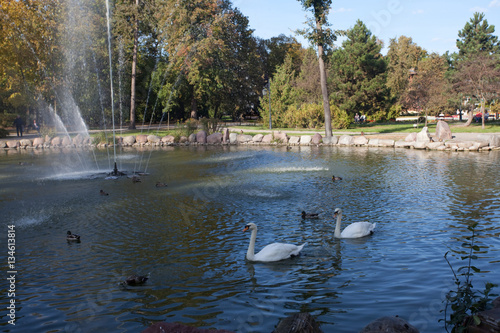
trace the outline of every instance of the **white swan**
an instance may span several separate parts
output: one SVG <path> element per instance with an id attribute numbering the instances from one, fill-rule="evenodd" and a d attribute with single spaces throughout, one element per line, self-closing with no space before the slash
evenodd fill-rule
<path id="1" fill-rule="evenodd" d="M 340 208 L 336 208 L 333 216 L 337 218 L 336 222 L 336 226 L 334 234 L 334 237 L 339 238 L 359 238 L 367 236 L 373 234 L 374 230 L 376 226 L 376 223 L 364 222 L 355 222 L 349 225 L 341 232 L 340 230 L 342 215 L 342 211 Z"/>
<path id="2" fill-rule="evenodd" d="M 253 223 L 248 223 L 243 230 L 244 231 L 251 230 L 251 234 L 250 241 L 247 253 L 246 258 L 251 261 L 272 262 L 281 260 L 289 258 L 293 256 L 297 256 L 305 245 L 305 243 L 299 246 L 291 244 L 279 243 L 273 243 L 266 246 L 259 252 L 255 255 L 254 252 L 255 244 L 257 232 L 257 226 Z"/>

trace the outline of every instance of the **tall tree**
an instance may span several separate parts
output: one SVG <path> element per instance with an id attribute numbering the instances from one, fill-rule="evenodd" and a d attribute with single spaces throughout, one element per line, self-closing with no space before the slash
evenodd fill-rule
<path id="1" fill-rule="evenodd" d="M 257 45 L 248 26 L 248 19 L 241 14 L 237 9 L 232 8 L 231 2 L 227 0 L 198 0 L 192 1 L 173 0 L 164 3 L 164 7 L 157 12 L 164 27 L 163 38 L 167 41 L 166 49 L 172 63 L 172 70 L 186 78 L 185 82 L 190 86 L 191 96 L 191 111 L 192 117 L 197 118 L 198 105 L 202 107 L 202 113 L 211 117 L 217 117 L 221 115 L 221 111 L 233 113 L 237 109 L 240 113 L 242 107 L 249 107 L 251 103 L 243 103 L 242 100 L 257 102 L 256 98 L 262 86 L 260 76 L 262 72 L 262 67 L 257 60 Z"/>
<path id="2" fill-rule="evenodd" d="M 387 74 L 387 85 L 390 89 L 392 98 L 396 103 L 401 103 L 401 96 L 406 92 L 409 82 L 409 74 L 412 69 L 416 71 L 421 60 L 426 54 L 426 51 L 412 41 L 412 38 L 404 36 L 400 36 L 397 40 L 394 38 L 390 40 L 389 49 L 386 57 L 388 61 Z"/>
<path id="3" fill-rule="evenodd" d="M 422 110 L 425 112 L 427 122 L 427 115 L 431 112 L 435 115 L 446 111 L 447 105 L 447 86 L 448 82 L 445 76 L 448 66 L 448 64 L 445 56 L 440 56 L 435 53 L 433 53 L 421 60 L 416 74 L 410 82 L 408 87 L 402 95 L 403 107 Z"/>
<path id="4" fill-rule="evenodd" d="M 326 137 L 332 137 L 331 113 L 327 85 L 325 61 L 325 51 L 336 39 L 335 34 L 328 28 L 327 15 L 331 7 L 332 0 L 297 0 L 303 4 L 304 9 L 312 11 L 314 18 L 312 29 L 307 32 L 303 32 L 304 36 L 312 43 L 317 46 L 321 88 L 323 99 L 323 105 L 325 116 L 325 133 Z"/>
<path id="5" fill-rule="evenodd" d="M 291 56 L 294 68 L 298 73 L 302 59 L 302 45 L 293 37 L 283 35 L 285 34 L 281 34 L 277 37 L 273 37 L 267 40 L 264 40 L 264 44 L 267 52 L 265 62 L 265 71 L 269 78 L 273 78 L 273 74 L 276 72 L 276 67 L 282 65 L 287 56 Z"/>
<path id="6" fill-rule="evenodd" d="M 63 53 L 59 44 L 65 7 L 61 7 L 60 3 L 56 0 L 40 2 L 32 1 L 11 1 L 1 0 L 0 5 L 0 81 L 2 104 L 13 112 L 28 111 L 35 106 L 39 97 L 48 101 L 54 100 L 54 89 L 61 83 L 63 58 Z"/>
<path id="7" fill-rule="evenodd" d="M 347 31 L 347 38 L 342 44 L 342 48 L 337 49 L 332 53 L 331 64 L 331 86 L 333 92 L 331 98 L 339 108 L 354 118 L 355 113 L 370 115 L 376 113 L 385 113 L 386 105 L 389 94 L 385 84 L 386 76 L 386 63 L 383 57 L 380 53 L 382 46 L 367 28 L 363 22 L 358 20 L 352 29 Z"/>
<path id="8" fill-rule="evenodd" d="M 486 101 L 499 97 L 500 85 L 500 59 L 499 55 L 491 54 L 484 52 L 480 52 L 475 55 L 470 57 L 466 60 L 460 62 L 457 67 L 454 77 L 454 88 L 459 92 L 472 97 L 472 100 L 476 100 L 481 104 L 482 122 L 482 126 L 484 129 L 484 114 Z M 469 110 L 469 115 L 467 125 L 471 124 L 472 118 L 472 110 Z"/>
<path id="9" fill-rule="evenodd" d="M 459 50 L 458 58 L 466 58 L 470 56 L 473 56 L 479 52 L 494 53 L 500 53 L 500 44 L 497 36 L 494 36 L 495 29 L 494 25 L 489 25 L 484 13 L 475 12 L 472 18 L 465 25 L 463 29 L 459 31 L 456 45 Z"/>

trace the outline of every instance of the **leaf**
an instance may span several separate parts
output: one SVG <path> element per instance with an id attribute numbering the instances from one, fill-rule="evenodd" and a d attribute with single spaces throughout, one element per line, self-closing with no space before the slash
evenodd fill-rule
<path id="1" fill-rule="evenodd" d="M 471 265 L 471 269 L 475 271 L 473 272 L 477 272 L 477 273 L 481 272 L 480 269 L 476 268 L 478 267 L 472 266 Z"/>
<path id="2" fill-rule="evenodd" d="M 473 315 L 474 323 L 477 327 L 478 326 L 481 324 L 481 320 L 480 319 L 477 315 Z"/>

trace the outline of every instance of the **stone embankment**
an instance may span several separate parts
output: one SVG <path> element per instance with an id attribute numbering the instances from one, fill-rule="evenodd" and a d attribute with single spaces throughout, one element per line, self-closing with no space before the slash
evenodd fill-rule
<path id="1" fill-rule="evenodd" d="M 447 124 L 440 120 L 436 127 L 436 134 L 431 136 L 428 131 L 428 127 L 424 127 L 421 131 L 408 134 L 405 138 L 395 139 L 388 135 L 349 135 L 345 134 L 325 137 L 318 133 L 313 135 L 289 136 L 285 133 L 276 131 L 270 134 L 262 134 L 250 135 L 242 133 L 230 133 L 228 129 L 224 129 L 222 133 L 216 133 L 209 135 L 202 130 L 187 137 L 183 136 L 177 140 L 174 136 L 169 135 L 162 137 L 154 135 L 144 135 L 117 137 L 116 145 L 133 147 L 150 146 L 193 145 L 280 145 L 295 146 L 326 145 L 349 146 L 382 147 L 402 148 L 445 151 L 487 151 L 500 149 L 500 134 L 464 134 L 453 136 Z M 32 148 L 36 149 L 41 148 L 76 147 L 95 146 L 99 148 L 106 147 L 108 144 L 92 144 L 91 138 L 78 135 L 72 138 L 68 137 L 39 137 L 32 139 L 10 140 L 0 141 L 0 148 L 7 149 L 11 148 L 22 149 Z"/>

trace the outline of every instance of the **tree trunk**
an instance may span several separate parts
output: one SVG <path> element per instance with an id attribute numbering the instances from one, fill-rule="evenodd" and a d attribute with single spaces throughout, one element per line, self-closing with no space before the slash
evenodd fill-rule
<path id="1" fill-rule="evenodd" d="M 467 127 L 472 123 L 473 117 L 473 111 L 469 106 L 469 109 L 467 113 L 468 113 L 468 117 L 467 122 L 462 126 Z"/>
<path id="2" fill-rule="evenodd" d="M 135 15 L 134 24 L 134 36 L 133 57 L 132 62 L 131 85 L 131 94 L 130 117 L 130 122 L 129 129 L 136 129 L 136 116 L 135 112 L 136 90 L 136 69 L 137 59 L 138 37 L 138 16 L 137 18 L 139 7 L 139 0 L 136 0 L 136 7 L 137 11 Z"/>
<path id="3" fill-rule="evenodd" d="M 320 74 L 320 78 L 321 88 L 323 99 L 323 104 L 325 119 L 325 133 L 326 137 L 332 137 L 331 115 L 328 92 L 327 88 L 326 75 L 326 71 L 323 56 L 324 51 L 323 50 L 323 44 L 318 43 L 318 58 Z M 316 24 L 318 31 L 321 31 L 321 25 L 319 21 L 317 21 Z"/>

